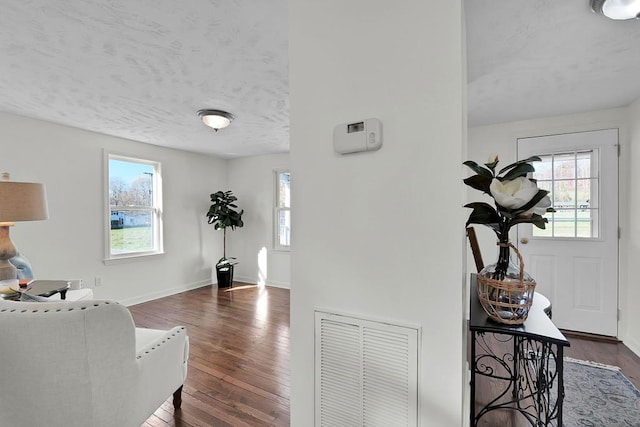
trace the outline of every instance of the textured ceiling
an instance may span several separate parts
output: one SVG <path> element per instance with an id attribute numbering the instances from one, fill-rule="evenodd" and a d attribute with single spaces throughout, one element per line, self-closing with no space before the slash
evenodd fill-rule
<path id="1" fill-rule="evenodd" d="M 286 0 L 191 0 L 187 1 L 115 0 L 108 1 L 88 0 L 56 1 L 46 0 L 0 1 L 0 110 L 148 143 L 213 154 L 228 158 L 240 156 L 288 151 L 289 142 L 288 99 L 287 18 Z M 202 124 L 196 113 L 201 108 L 223 109 L 237 116 L 231 126 L 216 133 Z"/>
<path id="2" fill-rule="evenodd" d="M 0 0 L 0 110 L 148 143 L 216 155 L 227 158 L 289 151 L 289 126 L 287 39 L 287 0 L 191 0 L 182 2 L 99 0 Z M 590 12 L 587 0 L 465 0 L 468 47 L 468 109 L 470 126 L 623 106 L 640 97 L 640 21 L 613 22 Z M 231 126 L 216 133 L 202 124 L 196 113 L 201 108 L 225 109 L 237 116 Z"/>
<path id="3" fill-rule="evenodd" d="M 592 13 L 587 0 L 465 0 L 467 27 L 468 76 L 468 110 L 470 126 L 573 113 L 628 105 L 640 97 L 640 20 L 613 21 Z"/>

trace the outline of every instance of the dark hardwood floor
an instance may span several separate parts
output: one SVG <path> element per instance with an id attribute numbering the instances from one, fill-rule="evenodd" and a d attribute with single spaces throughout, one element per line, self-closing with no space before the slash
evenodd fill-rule
<path id="1" fill-rule="evenodd" d="M 570 347 L 565 350 L 565 356 L 577 359 L 591 361 L 620 367 L 623 374 L 640 390 L 640 358 L 622 343 L 610 340 L 610 341 L 576 335 L 572 334 L 571 332 L 563 331 L 566 337 L 570 342 Z"/>
<path id="2" fill-rule="evenodd" d="M 187 377 L 183 390 L 182 409 L 175 412 L 170 398 L 145 422 L 144 427 L 174 426 L 289 426 L 289 290 L 269 287 L 264 288 L 235 282 L 233 288 L 219 290 L 215 287 L 205 287 L 130 307 L 136 326 L 163 329 L 178 325 L 186 326 L 190 341 L 190 354 Z"/>
<path id="3" fill-rule="evenodd" d="M 175 412 L 169 398 L 142 427 L 179 426 L 289 426 L 289 290 L 236 283 L 232 289 L 221 289 L 206 287 L 129 307 L 137 326 L 164 329 L 177 325 L 186 325 L 190 340 L 190 355 L 187 378 L 184 386 L 182 410 Z M 566 356 L 621 367 L 622 372 L 640 389 L 640 359 L 621 343 L 602 341 L 566 334 L 572 346 L 564 350 Z"/>

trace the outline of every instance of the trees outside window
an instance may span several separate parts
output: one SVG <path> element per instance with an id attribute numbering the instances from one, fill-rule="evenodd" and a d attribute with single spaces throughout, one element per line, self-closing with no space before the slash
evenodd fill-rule
<path id="1" fill-rule="evenodd" d="M 114 259 L 135 256 L 158 254 L 162 252 L 162 223 L 161 170 L 159 162 L 113 154 L 108 154 L 107 158 L 108 172 L 108 208 L 107 239 L 108 245 L 106 259 Z"/>

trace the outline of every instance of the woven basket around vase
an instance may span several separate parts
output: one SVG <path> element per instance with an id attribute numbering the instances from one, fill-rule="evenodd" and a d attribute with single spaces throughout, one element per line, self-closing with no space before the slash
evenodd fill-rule
<path id="1" fill-rule="evenodd" d="M 516 325 L 522 324 L 527 318 L 533 300 L 536 283 L 536 281 L 524 281 L 524 264 L 523 259 L 519 251 L 510 243 L 507 244 L 499 243 L 499 245 L 507 245 L 515 251 L 519 261 L 519 281 L 502 281 L 479 275 L 477 277 L 477 288 L 479 301 L 487 314 L 494 321 L 505 324 Z"/>

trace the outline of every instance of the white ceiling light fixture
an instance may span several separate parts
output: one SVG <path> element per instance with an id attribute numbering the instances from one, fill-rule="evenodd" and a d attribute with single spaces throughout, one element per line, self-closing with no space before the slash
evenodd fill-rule
<path id="1" fill-rule="evenodd" d="M 601 14 L 611 19 L 618 20 L 637 19 L 640 15 L 640 0 L 590 0 L 591 7 L 594 12 Z"/>
<path id="2" fill-rule="evenodd" d="M 227 127 L 235 117 L 230 113 L 221 110 L 207 109 L 203 109 L 198 111 L 198 115 L 204 123 L 206 125 L 212 128 L 216 131 L 223 128 Z"/>

